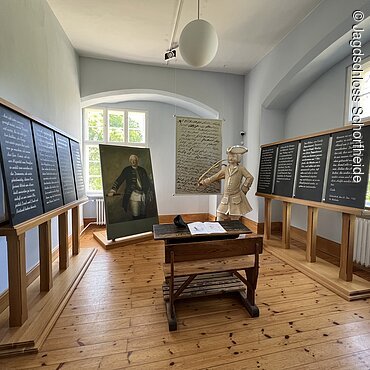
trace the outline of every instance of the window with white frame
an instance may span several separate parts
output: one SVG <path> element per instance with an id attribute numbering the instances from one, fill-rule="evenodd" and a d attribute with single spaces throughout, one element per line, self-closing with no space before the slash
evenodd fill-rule
<path id="1" fill-rule="evenodd" d="M 114 109 L 96 107 L 98 108 L 86 108 L 83 110 L 84 124 L 84 151 L 86 178 L 87 190 L 88 194 L 102 194 L 102 185 L 99 150 L 99 144 L 105 144 L 124 145 L 145 147 L 147 145 L 146 130 L 147 112 L 127 109 Z"/>

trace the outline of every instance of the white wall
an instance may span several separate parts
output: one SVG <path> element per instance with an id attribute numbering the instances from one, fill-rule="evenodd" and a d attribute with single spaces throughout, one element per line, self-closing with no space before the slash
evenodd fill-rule
<path id="1" fill-rule="evenodd" d="M 80 57 L 80 81 L 81 95 L 83 99 L 99 94 L 123 90 L 146 90 L 167 92 L 179 97 L 186 97 L 206 105 L 219 113 L 219 118 L 224 120 L 222 135 L 223 135 L 223 154 L 228 146 L 239 144 L 243 121 L 243 114 L 244 76 L 211 72 L 175 69 L 168 67 L 158 67 L 117 62 Z M 188 198 L 188 196 L 171 196 L 174 192 L 174 178 L 166 176 L 162 178 L 161 174 L 166 172 L 162 167 L 165 158 L 172 172 L 174 169 L 175 145 L 175 131 L 173 114 L 180 114 L 181 109 L 177 106 L 173 106 L 152 102 L 130 102 L 123 105 L 131 108 L 134 104 L 138 104 L 145 109 L 150 109 L 149 127 L 153 127 L 154 131 L 149 131 L 149 143 L 154 161 L 161 165 L 154 164 L 156 178 L 159 183 L 156 187 L 158 202 L 159 214 L 198 213 L 210 213 L 215 214 L 215 197 L 209 196 L 197 198 Z M 167 158 L 160 155 L 166 153 Z"/>
<path id="2" fill-rule="evenodd" d="M 0 97 L 7 100 L 33 115 L 46 121 L 79 139 L 81 135 L 80 103 L 77 58 L 75 52 L 47 3 L 43 0 L 0 0 Z M 38 263 L 38 255 L 37 230 L 35 229 L 26 234 L 26 262 L 28 270 Z M 0 295 L 7 287 L 7 258 L 5 238 L 0 238 Z M 56 231 L 56 220 L 53 220 L 53 244 L 57 244 Z M 2 203 L 4 195 L 0 194 Z"/>
<path id="3" fill-rule="evenodd" d="M 266 109 L 262 107 L 261 114 L 260 139 L 260 145 L 261 145 L 281 140 L 284 138 L 285 116 L 285 111 L 280 110 L 276 109 Z M 273 201 L 272 206 L 272 210 L 271 219 L 273 222 L 278 221 L 282 221 L 282 206 L 281 202 L 277 201 Z M 264 212 L 264 204 L 261 202 L 258 203 L 259 209 L 258 208 L 259 213 Z M 258 179 L 256 179 L 257 184 Z"/>
<path id="4" fill-rule="evenodd" d="M 79 139 L 81 135 L 81 127 L 76 123 L 80 121 L 80 106 L 78 66 L 76 53 L 51 10 L 46 1 L 42 0 L 1 0 L 0 23 L 0 82 L 0 97 L 9 101 L 26 111 L 46 121 Z"/>
<path id="5" fill-rule="evenodd" d="M 125 89 L 148 89 L 168 92 L 191 98 L 210 107 L 219 112 L 219 118 L 224 120 L 230 140 L 223 140 L 223 148 L 240 141 L 240 132 L 243 122 L 243 98 L 244 80 L 243 76 L 238 75 L 199 71 L 186 70 L 134 64 L 80 57 L 80 86 L 82 99 L 95 94 Z"/>

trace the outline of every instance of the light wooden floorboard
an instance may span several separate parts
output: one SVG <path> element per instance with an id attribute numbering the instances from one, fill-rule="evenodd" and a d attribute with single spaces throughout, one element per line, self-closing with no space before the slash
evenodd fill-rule
<path id="1" fill-rule="evenodd" d="M 272 370 L 287 369 L 302 370 L 333 369 L 370 370 L 370 299 L 348 302 L 268 253 L 262 254 L 256 300 L 260 310 L 260 318 L 251 318 L 236 296 L 217 296 L 177 302 L 178 331 L 169 333 L 161 287 L 163 280 L 162 264 L 164 259 L 163 243 L 150 241 L 106 251 L 92 238 L 92 229 L 82 236 L 81 247 L 98 247 L 99 251 L 62 313 L 44 344 L 40 353 L 0 360 L 0 369 L 120 369 L 124 368 L 141 369 L 245 369 Z"/>

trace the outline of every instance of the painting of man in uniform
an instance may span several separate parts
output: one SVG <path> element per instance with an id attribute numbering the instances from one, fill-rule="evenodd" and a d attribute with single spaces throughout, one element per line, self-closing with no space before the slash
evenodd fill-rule
<path id="1" fill-rule="evenodd" d="M 107 224 L 107 234 L 112 236 L 111 240 L 121 236 L 131 235 L 152 230 L 152 225 L 158 222 L 158 216 L 150 154 L 149 148 L 140 148 L 123 146 L 105 145 L 100 145 L 100 152 L 103 187 Z"/>

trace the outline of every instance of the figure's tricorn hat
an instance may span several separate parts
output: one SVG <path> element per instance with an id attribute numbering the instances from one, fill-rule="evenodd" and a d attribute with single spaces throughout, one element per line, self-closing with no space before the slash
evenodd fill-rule
<path id="1" fill-rule="evenodd" d="M 235 146 L 228 147 L 226 151 L 227 154 L 240 154 L 240 155 L 245 153 L 249 151 L 248 150 L 246 147 L 239 145 L 233 145 Z"/>

